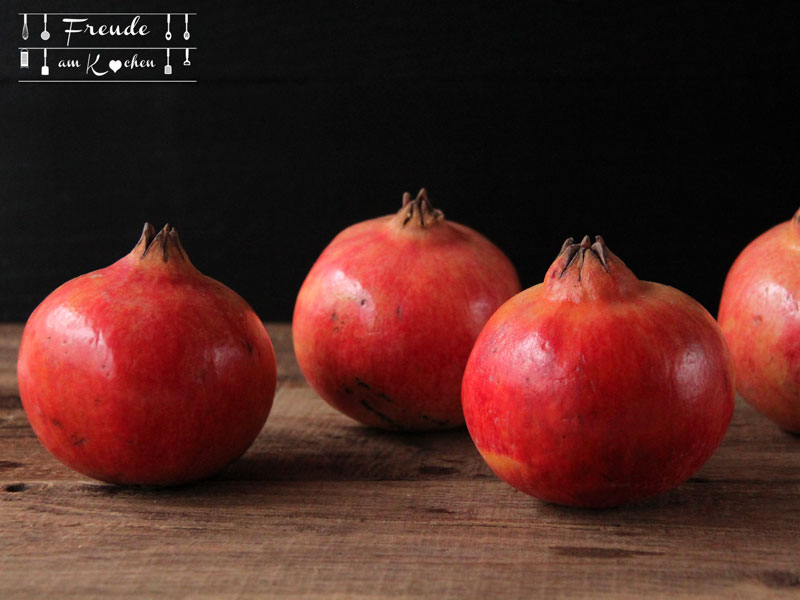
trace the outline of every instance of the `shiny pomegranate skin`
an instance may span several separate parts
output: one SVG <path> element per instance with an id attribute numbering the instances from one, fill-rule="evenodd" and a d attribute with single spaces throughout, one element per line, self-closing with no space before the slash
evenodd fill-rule
<path id="1" fill-rule="evenodd" d="M 497 475 L 516 488 L 545 501 L 580 507 L 608 507 L 636 501 L 672 488 L 695 473 L 715 451 L 729 425 L 734 405 L 733 370 L 726 344 L 715 321 L 701 305 L 682 292 L 662 284 L 641 281 L 598 239 L 593 245 L 586 236 L 581 244 L 567 243 L 547 273 L 545 281 L 514 296 L 493 315 L 481 333 L 470 356 L 463 381 L 463 405 L 468 429 L 480 453 Z"/>
<path id="2" fill-rule="evenodd" d="M 260 431 L 271 408 L 276 382 L 276 366 L 272 345 L 261 321 L 243 299 L 224 285 L 200 273 L 189 261 L 174 230 L 165 227 L 157 236 L 149 223 L 134 251 L 110 266 L 78 277 L 57 288 L 34 310 L 25 327 L 18 358 L 19 392 L 28 418 L 41 443 L 63 463 L 90 477 L 115 484 L 173 485 L 200 479 L 216 473 L 245 452 Z"/>
<path id="3" fill-rule="evenodd" d="M 515 270 L 506 256 L 482 235 L 465 226 L 444 219 L 441 212 L 433 208 L 423 189 L 414 201 L 407 193 L 399 213 L 366 221 L 346 228 L 327 246 L 310 271 L 298 295 L 293 318 L 293 340 L 298 363 L 310 384 L 328 404 L 363 424 L 386 429 L 429 430 L 453 428 L 464 425 L 460 399 L 461 378 L 471 347 L 484 324 L 498 307 L 521 288 Z"/>
<path id="4" fill-rule="evenodd" d="M 737 387 L 740 394 L 760 412 L 784 429 L 796 433 L 800 433 L 800 303 L 800 210 L 793 218 L 772 228 L 751 242 L 736 259 L 727 276 L 722 295 L 718 319 L 729 345 L 735 366 Z"/>

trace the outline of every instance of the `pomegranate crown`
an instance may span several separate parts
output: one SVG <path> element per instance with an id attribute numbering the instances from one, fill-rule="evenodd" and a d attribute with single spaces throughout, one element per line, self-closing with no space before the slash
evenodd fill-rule
<path id="1" fill-rule="evenodd" d="M 566 258 L 562 269 L 558 276 L 559 278 L 563 277 L 572 264 L 577 260 L 578 276 L 578 282 L 581 278 L 581 272 L 585 262 L 587 253 L 599 261 L 606 272 L 609 272 L 608 261 L 608 255 L 609 251 L 602 237 L 598 235 L 594 237 L 596 241 L 592 244 L 590 238 L 587 234 L 578 245 L 572 237 L 567 238 L 562 246 L 559 256 L 565 254 Z"/>
<path id="2" fill-rule="evenodd" d="M 576 244 L 572 238 L 568 238 L 563 244 L 560 252 L 548 271 L 545 280 L 546 288 L 551 296 L 576 302 L 602 298 L 607 300 L 625 297 L 639 292 L 642 284 L 630 270 L 607 246 L 601 236 L 595 236 L 594 244 L 588 235 Z"/>
<path id="3" fill-rule="evenodd" d="M 411 195 L 407 192 L 403 193 L 402 206 L 398 214 L 401 216 L 401 227 L 405 227 L 410 223 L 416 223 L 419 227 L 424 228 L 437 223 L 443 219 L 444 215 L 441 210 L 434 208 L 427 195 L 426 188 L 421 188 L 416 198 L 412 199 Z"/>
<path id="4" fill-rule="evenodd" d="M 171 259 L 179 259 L 189 261 L 186 253 L 182 246 L 176 229 L 171 227 L 167 224 L 156 234 L 155 228 L 149 223 L 145 223 L 141 236 L 132 253 L 138 256 L 142 260 L 149 259 L 154 256 L 160 256 L 165 263 Z"/>

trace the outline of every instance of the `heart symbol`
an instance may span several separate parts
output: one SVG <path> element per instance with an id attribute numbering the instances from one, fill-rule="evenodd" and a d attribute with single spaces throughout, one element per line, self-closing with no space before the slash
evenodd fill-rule
<path id="1" fill-rule="evenodd" d="M 115 73 L 121 68 L 122 64 L 120 60 L 112 60 L 110 61 L 109 62 L 109 68 Z"/>

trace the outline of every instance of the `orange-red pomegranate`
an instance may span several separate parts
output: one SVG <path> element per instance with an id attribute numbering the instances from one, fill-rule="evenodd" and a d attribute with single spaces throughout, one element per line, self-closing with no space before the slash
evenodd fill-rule
<path id="1" fill-rule="evenodd" d="M 603 507 L 624 504 L 666 491 L 695 473 L 717 448 L 728 426 L 734 406 L 733 371 L 726 344 L 715 321 L 699 303 L 672 287 L 638 280 L 619 258 L 610 252 L 598 235 L 593 245 L 587 236 L 579 245 L 569 239 L 547 273 L 545 281 L 514 296 L 493 315 L 481 333 L 470 356 L 463 382 L 463 403 L 467 426 L 479 451 L 496 474 L 516 488 L 544 500 L 572 506 Z"/>
<path id="2" fill-rule="evenodd" d="M 31 425 L 44 446 L 61 461 L 85 475 L 111 483 L 161 485 L 177 484 L 203 478 L 220 470 L 246 451 L 261 429 L 270 411 L 276 383 L 276 366 L 272 345 L 263 324 L 244 300 L 226 286 L 202 274 L 190 263 L 174 229 L 165 228 L 157 235 L 148 223 L 134 251 L 110 266 L 73 279 L 52 292 L 33 312 L 24 329 L 18 360 L 18 378 L 21 399 Z"/>
<path id="3" fill-rule="evenodd" d="M 345 414 L 365 424 L 381 428 L 419 430 L 453 428 L 464 424 L 459 393 L 463 372 L 472 344 L 486 321 L 501 304 L 520 289 L 516 271 L 503 253 L 483 236 L 468 227 L 444 219 L 442 212 L 433 208 L 423 189 L 414 200 L 406 193 L 399 213 L 370 220 L 348 227 L 333 240 L 314 264 L 298 295 L 293 318 L 294 347 L 300 367 L 311 385 L 327 402 Z"/>
<path id="4" fill-rule="evenodd" d="M 719 313 L 719 322 L 728 342 L 735 366 L 737 387 L 740 394 L 758 410 L 782 428 L 800 434 L 800 305 L 800 210 L 791 220 L 777 225 L 757 238 L 744 249 L 729 271 L 723 291 Z"/>

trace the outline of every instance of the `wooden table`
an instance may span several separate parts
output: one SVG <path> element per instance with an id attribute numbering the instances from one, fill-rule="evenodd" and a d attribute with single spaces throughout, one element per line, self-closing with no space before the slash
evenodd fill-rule
<path id="1" fill-rule="evenodd" d="M 396 434 L 362 428 L 325 405 L 305 383 L 292 354 L 289 326 L 267 325 L 277 350 L 280 382 L 273 411 L 261 435 L 244 457 L 215 479 L 177 489 L 155 491 L 104 485 L 75 474 L 46 453 L 32 434 L 18 399 L 14 371 L 21 325 L 0 325 L 0 598 L 136 597 L 141 598 L 217 597 L 367 598 L 382 597 L 477 598 L 694 596 L 698 598 L 800 596 L 800 438 L 779 431 L 740 400 L 724 444 L 697 476 L 665 495 L 632 507 L 600 511 L 568 509 L 543 503 L 512 489 L 493 475 L 472 445 L 465 430 L 433 434 Z"/>

